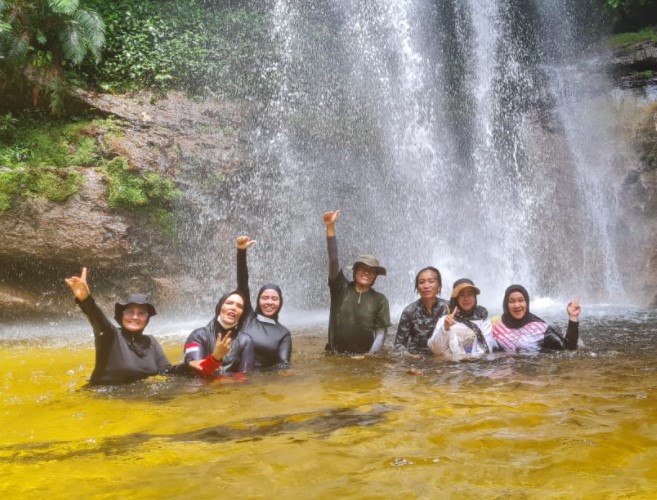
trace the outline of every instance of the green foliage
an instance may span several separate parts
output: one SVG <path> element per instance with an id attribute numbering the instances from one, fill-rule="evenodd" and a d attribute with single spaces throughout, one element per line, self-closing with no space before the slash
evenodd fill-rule
<path id="1" fill-rule="evenodd" d="M 105 26 L 99 15 L 93 10 L 86 8 L 81 0 L 0 0 L 0 72 L 7 76 L 3 80 L 5 84 L 24 85 L 31 89 L 34 107 L 38 106 L 41 97 L 45 96 L 51 115 L 60 115 L 64 109 L 64 100 L 69 84 L 66 70 L 78 66 L 88 57 L 98 63 L 105 40 Z"/>
<path id="2" fill-rule="evenodd" d="M 96 129 L 113 130 L 116 125 L 110 120 L 91 120 L 65 121 L 48 119 L 37 116 L 30 118 L 25 118 L 16 126 L 13 136 L 21 139 L 11 144 L 0 142 L 0 158 L 3 165 L 10 167 L 53 167 L 88 166 L 98 162 L 100 155 L 99 146 L 94 136 Z"/>
<path id="3" fill-rule="evenodd" d="M 18 121 L 10 112 L 4 115 L 0 115 L 0 141 L 5 141 L 13 139 Z"/>
<path id="4" fill-rule="evenodd" d="M 89 66 L 85 69 L 94 83 L 107 91 L 122 91 L 138 87 L 147 87 L 159 89 L 180 89 L 196 95 L 210 91 L 230 96 L 247 96 L 266 92 L 271 82 L 264 68 L 272 67 L 272 51 L 268 33 L 268 18 L 264 14 L 235 8 L 205 7 L 203 0 L 172 0 L 166 1 L 144 0 L 115 0 L 111 2 L 94 0 L 94 5 L 106 22 L 108 38 L 102 63 L 96 68 Z"/>
<path id="5" fill-rule="evenodd" d="M 131 209 L 136 208 L 150 208 L 154 209 L 167 207 L 172 202 L 177 200 L 180 196 L 180 192 L 172 181 L 152 172 L 142 175 L 130 167 L 126 158 L 118 156 L 106 163 L 104 168 L 108 190 L 108 203 L 111 208 Z"/>
<path id="6" fill-rule="evenodd" d="M 27 168 L 20 168 L 16 169 L 5 169 L 0 172 L 0 214 L 11 208 L 13 200 L 16 196 L 42 196 L 51 201 L 60 202 L 66 201 L 71 196 L 77 193 L 82 183 L 82 176 L 71 169 L 49 169 Z"/>
<path id="7" fill-rule="evenodd" d="M 101 157 L 100 147 L 95 136 L 101 133 L 110 133 L 119 127 L 116 123 L 109 119 L 64 121 L 51 119 L 39 114 L 27 113 L 16 118 L 9 114 L 0 117 L 0 133 L 4 128 L 11 133 L 0 134 L 0 214 L 11 208 L 13 202 L 16 197 L 43 197 L 54 202 L 63 202 L 79 191 L 83 178 L 77 171 L 77 167 L 95 165 Z"/>
<path id="8" fill-rule="evenodd" d="M 622 32 L 637 31 L 643 28 L 652 26 L 657 23 L 657 0 L 604 0 L 604 4 L 608 11 L 612 13 L 615 30 L 617 32 Z"/>
<path id="9" fill-rule="evenodd" d="M 657 30 L 650 28 L 646 28 L 638 32 L 622 33 L 614 35 L 610 40 L 610 44 L 614 47 L 626 47 L 648 41 L 657 42 Z"/>
<path id="10" fill-rule="evenodd" d="M 646 4 L 646 0 L 606 0 L 606 4 L 609 8 L 618 10 L 621 9 L 630 9 L 637 6 L 643 6 Z"/>

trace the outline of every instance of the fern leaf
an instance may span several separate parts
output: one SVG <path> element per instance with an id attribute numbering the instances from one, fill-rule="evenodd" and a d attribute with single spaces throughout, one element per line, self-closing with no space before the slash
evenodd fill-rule
<path id="1" fill-rule="evenodd" d="M 48 100 L 50 112 L 53 116 L 58 116 L 62 114 L 64 110 L 64 97 L 66 89 L 66 83 L 56 72 L 52 72 L 45 89 L 45 93 Z"/>
<path id="2" fill-rule="evenodd" d="M 79 0 L 48 0 L 49 6 L 54 13 L 58 14 L 71 15 L 75 13 L 79 6 Z"/>
<path id="3" fill-rule="evenodd" d="M 84 42 L 84 36 L 80 29 L 78 23 L 72 21 L 66 23 L 65 28 L 59 33 L 59 39 L 64 57 L 68 61 L 74 65 L 79 65 L 83 60 L 86 54 L 86 50 Z"/>

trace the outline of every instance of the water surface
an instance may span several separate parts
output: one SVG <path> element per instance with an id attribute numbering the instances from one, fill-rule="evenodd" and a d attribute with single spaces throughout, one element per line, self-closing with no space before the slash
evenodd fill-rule
<path id="1" fill-rule="evenodd" d="M 2 436 L 0 440 L 0 489 L 16 497 L 88 498 L 214 497 L 233 494 L 248 498 L 391 498 L 481 497 L 486 498 L 650 498 L 657 485 L 657 363 L 655 359 L 657 312 L 602 308 L 585 311 L 580 335 L 586 346 L 576 352 L 523 357 L 500 357 L 479 363 L 455 363 L 433 359 L 400 358 L 390 352 L 379 358 L 360 360 L 323 354 L 324 326 L 294 326 L 294 368 L 286 373 L 256 373 L 245 383 L 158 377 L 125 386 L 94 388 L 84 387 L 94 365 L 91 335 L 83 322 L 3 328 L 0 338 Z M 161 339 L 169 358 L 177 360 L 190 325 L 163 322 L 149 326 Z"/>

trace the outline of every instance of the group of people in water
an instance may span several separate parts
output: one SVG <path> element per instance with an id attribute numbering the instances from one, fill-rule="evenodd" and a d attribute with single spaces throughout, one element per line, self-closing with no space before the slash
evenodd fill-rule
<path id="1" fill-rule="evenodd" d="M 278 321 L 283 302 L 282 290 L 270 282 L 259 289 L 254 307 L 250 298 L 247 258 L 247 251 L 256 241 L 241 235 L 237 240 L 237 288 L 223 295 L 216 304 L 213 317 L 207 325 L 191 332 L 184 345 L 183 361 L 175 366 L 170 363 L 156 338 L 143 333 L 150 319 L 157 311 L 144 294 L 132 294 L 124 301 L 115 303 L 116 327 L 94 302 L 87 281 L 87 269 L 83 267 L 81 275 L 65 279 L 93 328 L 96 352 L 95 367 L 90 379 L 90 384 L 117 384 L 130 382 L 159 374 L 183 374 L 207 377 L 228 374 L 240 378 L 255 369 L 283 368 L 290 366 L 292 347 L 291 332 Z M 511 285 L 505 292 L 502 318 L 492 323 L 485 308 L 476 303 L 480 291 L 470 279 L 462 278 L 454 283 L 449 302 L 439 297 L 442 287 L 441 274 L 437 268 L 430 266 L 420 270 L 415 277 L 415 288 L 420 298 L 406 307 L 401 314 L 394 343 L 395 349 L 418 355 L 434 353 L 455 360 L 476 359 L 494 351 L 516 352 L 535 352 L 548 349 L 575 350 L 578 346 L 580 305 L 577 297 L 566 306 L 569 319 L 566 336 L 529 311 L 530 298 L 527 291 L 522 285 Z M 330 309 L 327 351 L 360 357 L 380 353 L 391 325 L 388 299 L 372 288 L 377 277 L 387 272 L 373 255 L 361 255 L 348 269 L 352 271 L 351 281 L 340 268 L 335 225 L 341 213 L 337 210 L 322 214 L 326 230 L 329 269 Z"/>

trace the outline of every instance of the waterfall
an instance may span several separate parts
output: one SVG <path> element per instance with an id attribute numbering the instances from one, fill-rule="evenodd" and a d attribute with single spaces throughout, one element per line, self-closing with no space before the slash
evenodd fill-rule
<path id="1" fill-rule="evenodd" d="M 250 140 L 254 146 L 252 164 L 235 185 L 228 209 L 258 244 L 251 253 L 253 284 L 276 280 L 283 288 L 287 301 L 303 309 L 328 305 L 326 278 L 327 261 L 321 212 L 339 208 L 344 212 L 337 225 L 341 264 L 347 265 L 360 253 L 375 253 L 389 273 L 374 285 L 395 303 L 405 303 L 413 299 L 413 277 L 418 269 L 431 264 L 441 269 L 446 295 L 454 278 L 469 277 L 482 289 L 481 303 L 497 307 L 503 291 L 510 283 L 523 283 L 533 295 L 563 298 L 579 293 L 588 301 L 622 300 L 623 290 L 614 249 L 615 231 L 614 150 L 595 103 L 604 100 L 604 89 L 595 91 L 580 70 L 587 57 L 580 39 L 583 6 L 564 0 L 521 2 L 517 0 L 364 0 L 357 2 L 275 0 L 272 9 L 272 41 L 279 53 L 275 68 L 267 68 L 267 73 L 276 75 L 277 92 L 262 108 L 258 129 Z"/>

